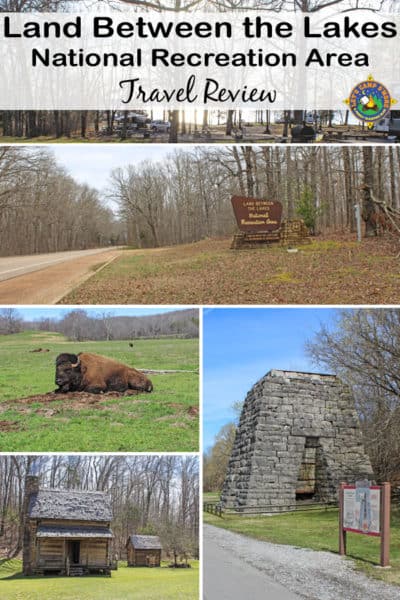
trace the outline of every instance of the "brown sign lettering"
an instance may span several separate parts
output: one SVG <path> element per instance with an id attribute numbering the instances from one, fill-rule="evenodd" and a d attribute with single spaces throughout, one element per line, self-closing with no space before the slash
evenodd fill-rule
<path id="1" fill-rule="evenodd" d="M 281 223 L 282 211 L 282 207 L 281 203 L 268 200 L 248 197 L 234 196 L 231 199 L 235 216 L 239 229 L 244 232 L 269 231 L 273 231 L 279 229 Z"/>

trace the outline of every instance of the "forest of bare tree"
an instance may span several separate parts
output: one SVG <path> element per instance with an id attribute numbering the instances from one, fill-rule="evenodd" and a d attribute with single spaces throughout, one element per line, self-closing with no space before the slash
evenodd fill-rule
<path id="1" fill-rule="evenodd" d="M 193 148 L 177 151 L 166 159 L 163 164 L 149 162 L 112 171 L 109 195 L 119 207 L 119 214 L 125 225 L 128 242 L 135 246 L 159 246 L 191 242 L 205 238 L 229 235 L 236 229 L 230 199 L 233 194 L 265 198 L 283 203 L 283 218 L 303 218 L 315 232 L 355 231 L 354 204 L 361 203 L 366 224 L 374 208 L 370 206 L 362 188 L 366 183 L 377 197 L 398 211 L 400 207 L 399 184 L 400 149 L 395 147 L 346 147 L 301 146 L 297 147 L 247 146 L 226 146 L 222 147 Z M 373 226 L 369 234 L 376 234 Z"/>
<path id="2" fill-rule="evenodd" d="M 175 151 L 159 162 L 147 161 L 112 170 L 107 191 L 103 193 L 76 182 L 55 161 L 52 152 L 24 147 L 3 147 L 0 152 L 0 254 L 7 255 L 80 249 L 126 243 L 136 248 L 165 246 L 194 242 L 202 239 L 231 235 L 236 229 L 230 198 L 235 194 L 266 198 L 283 203 L 283 218 L 303 218 L 313 232 L 355 231 L 354 204 L 362 206 L 367 235 L 376 235 L 377 223 L 369 218 L 378 210 L 371 202 L 369 191 L 398 213 L 400 206 L 400 148 L 393 146 L 334 147 L 316 146 L 279 147 L 269 146 L 242 146 L 198 147 Z"/>
<path id="3" fill-rule="evenodd" d="M 8 335 L 30 330 L 56 332 L 63 333 L 70 341 L 133 340 L 140 338 L 159 338 L 164 337 L 197 338 L 199 334 L 199 315 L 197 309 L 186 309 L 154 315 L 138 316 L 115 316 L 112 310 L 89 311 L 81 309 L 71 310 L 62 318 L 45 317 L 39 320 L 31 321 L 24 319 L 17 309 L 11 307 L 0 309 L 0 335 Z"/>
<path id="4" fill-rule="evenodd" d="M 175 553 L 183 559 L 198 556 L 199 500 L 199 467 L 197 457 L 188 455 L 184 456 L 82 456 L 53 455 L 49 456 L 1 456 L 0 461 L 0 555 L 11 557 L 17 556 L 22 547 L 23 531 L 23 504 L 26 475 L 32 474 L 40 476 L 40 487 L 70 490 L 104 491 L 110 496 L 113 513 L 114 553 L 121 559 L 125 558 L 125 546 L 128 536 L 134 533 L 160 536 L 166 556 L 173 557 Z"/>
<path id="5" fill-rule="evenodd" d="M 119 239 L 119 230 L 112 212 L 101 200 L 97 191 L 75 181 L 58 165 L 50 152 L 45 149 L 20 147 L 2 146 L 0 152 L 0 255 L 27 254 L 98 247 L 118 243 Z"/>

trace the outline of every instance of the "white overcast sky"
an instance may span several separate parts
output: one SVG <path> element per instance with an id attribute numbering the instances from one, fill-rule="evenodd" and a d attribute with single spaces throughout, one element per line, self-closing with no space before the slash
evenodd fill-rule
<path id="1" fill-rule="evenodd" d="M 175 147 L 171 145 L 160 146 L 156 145 L 112 144 L 91 145 L 81 144 L 53 146 L 49 148 L 54 154 L 58 163 L 66 168 L 69 174 L 80 183 L 86 183 L 90 186 L 96 188 L 100 191 L 107 187 L 110 174 L 114 168 L 126 166 L 130 164 L 135 165 L 144 160 L 161 161 L 169 154 L 173 153 Z"/>

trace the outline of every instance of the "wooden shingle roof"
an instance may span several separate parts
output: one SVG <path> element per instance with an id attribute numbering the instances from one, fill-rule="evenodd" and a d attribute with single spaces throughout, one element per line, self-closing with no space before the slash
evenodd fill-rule
<path id="1" fill-rule="evenodd" d="M 160 540 L 158 536 L 142 535 L 130 535 L 128 541 L 130 541 L 133 547 L 138 550 L 145 550 L 156 549 L 162 550 L 162 546 Z"/>
<path id="2" fill-rule="evenodd" d="M 29 507 L 29 518 L 42 519 L 90 521 L 108 522 L 112 520 L 112 513 L 109 498 L 104 492 L 97 491 L 93 492 L 70 490 L 48 489 L 43 489 L 31 495 Z"/>

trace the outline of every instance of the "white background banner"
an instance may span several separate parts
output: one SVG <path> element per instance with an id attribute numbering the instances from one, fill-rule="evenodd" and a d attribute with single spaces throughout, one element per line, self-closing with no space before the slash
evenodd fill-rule
<path id="1" fill-rule="evenodd" d="M 0 13 L 0 109 L 97 110 L 165 107 L 172 108 L 202 107 L 210 109 L 217 108 L 343 110 L 353 87 L 371 75 L 387 87 L 393 98 L 400 98 L 400 16 L 383 15 L 360 10 L 342 14 L 321 11 L 309 15 L 286 12 L 182 13 L 125 12 L 66 14 Z"/>

